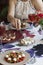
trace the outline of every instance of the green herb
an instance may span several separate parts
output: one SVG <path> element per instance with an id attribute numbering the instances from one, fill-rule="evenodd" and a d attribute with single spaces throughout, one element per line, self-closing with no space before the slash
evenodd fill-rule
<path id="1" fill-rule="evenodd" d="M 39 24 L 43 26 L 43 19 L 40 19 Z"/>

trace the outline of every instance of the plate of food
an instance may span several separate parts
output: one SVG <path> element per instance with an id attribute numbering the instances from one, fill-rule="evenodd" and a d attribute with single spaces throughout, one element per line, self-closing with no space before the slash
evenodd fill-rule
<path id="1" fill-rule="evenodd" d="M 20 46 L 21 45 L 26 45 L 24 46 L 30 45 L 35 43 L 35 40 L 34 39 L 30 37 L 27 37 L 22 39 L 19 41 Z"/>
<path id="2" fill-rule="evenodd" d="M 5 52 L 0 54 L 0 63 L 2 63 L 4 65 L 22 65 L 26 63 L 28 60 L 29 62 L 31 58 L 30 54 L 24 51 L 16 50 L 17 51 L 13 50 L 9 50 Z"/>
<path id="3" fill-rule="evenodd" d="M 2 43 L 10 43 L 18 40 L 24 37 L 22 35 L 19 31 L 13 30 L 5 30 L 5 28 L 1 26 L 0 27 L 0 41 L 2 41 Z M 19 37 L 18 35 L 19 32 Z"/>
<path id="4" fill-rule="evenodd" d="M 2 39 L 0 41 L 2 41 L 2 43 L 6 43 L 15 41 L 16 37 L 16 36 L 15 32 L 11 30 L 9 30 L 5 31 L 7 30 L 3 31 L 1 30 L 0 34 L 1 32 L 0 38 Z"/>

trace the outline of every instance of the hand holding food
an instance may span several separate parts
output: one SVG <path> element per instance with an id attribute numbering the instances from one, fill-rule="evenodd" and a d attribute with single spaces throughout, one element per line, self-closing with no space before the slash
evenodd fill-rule
<path id="1" fill-rule="evenodd" d="M 17 30 L 21 29 L 21 23 L 20 19 L 15 18 L 13 22 L 12 20 L 12 24 Z"/>

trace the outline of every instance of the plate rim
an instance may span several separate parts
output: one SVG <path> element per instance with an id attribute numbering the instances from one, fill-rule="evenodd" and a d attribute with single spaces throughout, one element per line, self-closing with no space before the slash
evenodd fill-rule
<path id="1" fill-rule="evenodd" d="M 30 61 L 31 58 L 30 54 L 25 51 L 22 51 L 22 50 L 15 50 L 19 52 L 21 51 L 21 52 L 24 52 L 27 58 L 25 58 L 25 60 L 21 62 L 18 63 L 12 64 L 11 63 L 8 63 L 5 61 L 2 60 L 3 62 L 0 61 L 2 64 L 4 64 L 4 65 L 20 65 L 20 64 L 22 65 L 22 64 L 27 63 L 28 60 Z M 0 60 L 1 58 L 4 59 L 4 56 L 10 52 L 14 50 L 8 50 L 6 52 L 0 54 Z M 29 55 L 30 59 L 28 58 Z M 2 58 L 2 55 L 3 55 L 3 58 Z M 8 52 L 8 53 L 7 52 Z M 3 54 L 4 54 L 4 55 Z M 27 55 L 26 54 L 27 54 Z M 5 62 L 5 63 L 4 63 Z M 6 63 L 6 64 L 5 63 Z"/>

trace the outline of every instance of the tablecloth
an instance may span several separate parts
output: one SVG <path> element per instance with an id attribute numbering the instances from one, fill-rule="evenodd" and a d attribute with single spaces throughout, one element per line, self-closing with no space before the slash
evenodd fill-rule
<path id="1" fill-rule="evenodd" d="M 25 50 L 29 50 L 35 45 L 39 44 L 43 44 L 43 41 L 39 41 L 43 38 L 43 29 L 40 35 L 40 32 L 39 34 L 37 27 L 35 30 L 34 26 L 31 30 L 29 29 L 25 29 L 28 31 L 32 31 L 29 33 L 36 35 L 33 37 L 36 42 L 34 44 L 26 46 L 20 46 L 16 45 L 20 42 L 17 41 L 13 43 L 7 45 L 13 45 L 14 47 L 12 48 L 15 48 L 25 51 Z M 36 62 L 33 64 L 25 64 L 28 65 L 43 65 L 43 57 L 37 57 L 36 55 L 35 59 L 36 57 Z M 1 50 L 6 50 L 10 48 L 5 48 Z M 37 29 L 37 30 L 36 31 L 36 29 Z"/>

